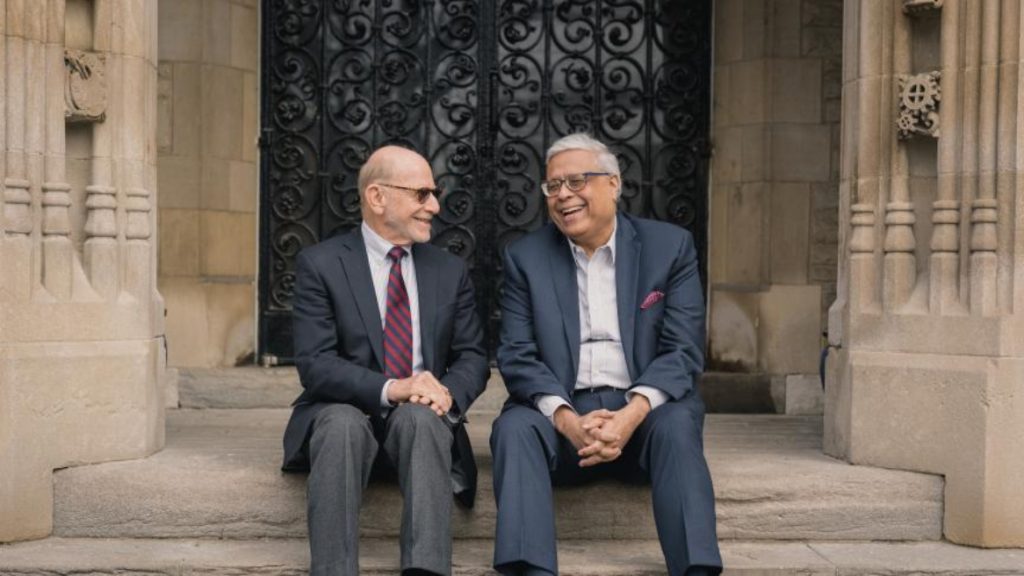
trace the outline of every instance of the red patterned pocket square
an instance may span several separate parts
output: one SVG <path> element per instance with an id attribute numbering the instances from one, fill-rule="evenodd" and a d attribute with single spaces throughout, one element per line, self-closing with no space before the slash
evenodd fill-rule
<path id="1" fill-rule="evenodd" d="M 649 308 L 664 298 L 665 295 L 662 291 L 656 290 L 651 292 L 646 296 L 641 305 L 641 310 L 645 310 Z"/>

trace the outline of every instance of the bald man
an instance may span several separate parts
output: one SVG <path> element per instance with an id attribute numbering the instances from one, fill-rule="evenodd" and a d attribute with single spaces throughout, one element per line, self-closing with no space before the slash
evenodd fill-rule
<path id="1" fill-rule="evenodd" d="M 360 170 L 358 183 L 363 221 L 361 227 L 303 250 L 297 257 L 293 316 L 295 359 L 304 391 L 296 401 L 284 438 L 284 471 L 307 471 L 308 517 L 312 575 L 358 575 L 358 520 L 362 494 L 372 475 L 396 475 L 403 498 L 400 541 L 402 574 L 451 574 L 451 518 L 452 494 L 471 507 L 476 489 L 476 468 L 463 424 L 466 410 L 486 385 L 488 369 L 481 324 L 476 313 L 473 289 L 463 260 L 429 244 L 432 218 L 439 212 L 439 195 L 428 161 L 413 151 L 388 145 L 374 152 Z"/>

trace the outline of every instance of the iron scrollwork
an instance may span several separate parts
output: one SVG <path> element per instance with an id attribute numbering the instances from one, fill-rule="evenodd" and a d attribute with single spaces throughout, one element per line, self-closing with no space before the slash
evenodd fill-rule
<path id="1" fill-rule="evenodd" d="M 294 286 L 294 257 L 301 248 L 353 227 L 361 221 L 356 176 L 369 153 L 382 144 L 395 143 L 421 151 L 432 164 L 436 180 L 445 190 L 432 241 L 467 260 L 493 345 L 497 327 L 501 247 L 547 220 L 540 188 L 546 147 L 561 135 L 587 130 L 608 143 L 618 156 L 623 173 L 622 208 L 636 214 L 674 221 L 694 231 L 703 263 L 706 211 L 706 140 L 709 112 L 711 0 L 498 0 L 263 0 L 265 19 L 262 162 L 261 289 L 261 352 L 290 357 L 290 336 L 275 339 L 275 330 L 286 322 Z"/>

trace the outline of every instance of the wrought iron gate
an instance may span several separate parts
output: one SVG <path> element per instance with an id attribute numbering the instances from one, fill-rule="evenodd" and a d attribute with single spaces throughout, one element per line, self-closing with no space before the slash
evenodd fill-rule
<path id="1" fill-rule="evenodd" d="M 294 259 L 299 250 L 360 223 L 356 174 L 370 151 L 385 143 L 401 143 L 423 153 L 431 161 L 437 181 L 447 190 L 434 229 L 433 242 L 468 260 L 493 351 L 497 330 L 501 247 L 544 222 L 547 216 L 539 189 L 545 148 L 558 137 L 576 131 L 590 131 L 617 152 L 623 173 L 622 208 L 634 214 L 675 222 L 693 231 L 705 279 L 707 166 L 710 93 L 710 0 L 263 0 L 261 179 L 259 301 L 259 352 L 264 361 L 289 361 L 292 354 L 290 315 Z"/>

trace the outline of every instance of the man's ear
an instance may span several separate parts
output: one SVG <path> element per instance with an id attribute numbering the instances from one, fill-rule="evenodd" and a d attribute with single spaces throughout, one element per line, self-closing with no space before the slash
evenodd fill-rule
<path id="1" fill-rule="evenodd" d="M 621 199 L 622 191 L 622 182 L 621 175 L 615 174 L 610 176 L 611 179 L 615 179 L 613 183 L 615 187 L 615 200 L 617 201 Z"/>
<path id="2" fill-rule="evenodd" d="M 375 184 L 370 184 L 367 188 L 365 194 L 365 200 L 370 210 L 375 214 L 379 215 L 383 213 L 387 202 L 382 187 Z"/>

